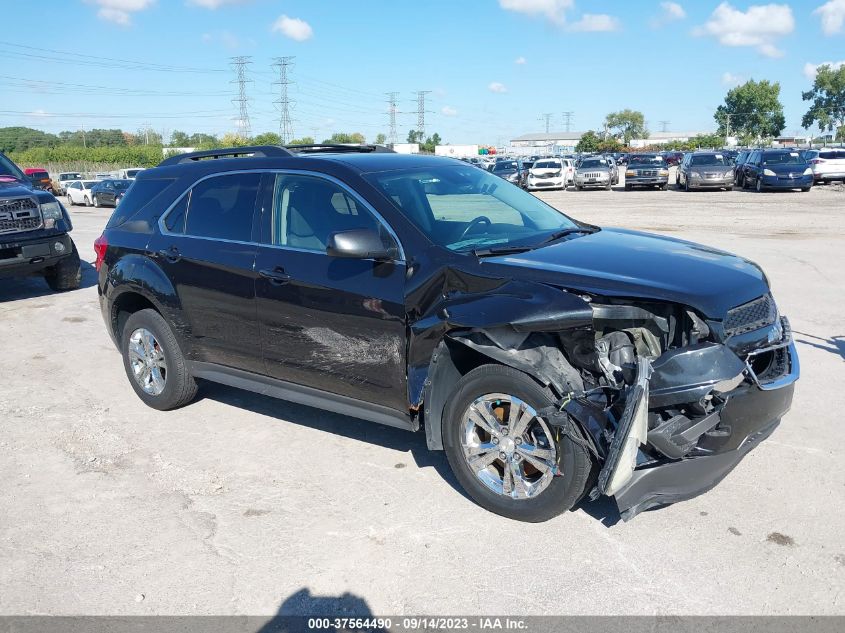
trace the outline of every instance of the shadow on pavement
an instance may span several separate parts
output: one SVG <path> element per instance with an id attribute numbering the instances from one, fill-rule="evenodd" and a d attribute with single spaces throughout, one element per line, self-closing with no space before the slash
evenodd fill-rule
<path id="1" fill-rule="evenodd" d="M 838 355 L 845 361 L 845 336 L 834 336 L 829 339 L 797 331 L 793 331 L 794 334 L 811 339 L 815 339 L 816 342 L 796 338 L 796 342 L 800 344 L 812 347 Z"/>
<path id="2" fill-rule="evenodd" d="M 453 488 L 465 497 L 470 499 L 454 477 L 443 451 L 431 451 L 427 448 L 424 431 L 415 433 L 279 399 L 219 384 L 202 381 L 199 396 L 288 422 L 402 452 L 410 451 L 416 465 L 420 468 L 432 467 Z"/>
<path id="3" fill-rule="evenodd" d="M 0 302 L 13 301 L 30 298 L 61 294 L 50 289 L 42 276 L 31 276 L 29 277 L 0 279 Z M 81 279 L 80 290 L 91 287 L 97 284 L 97 274 L 92 264 L 81 260 Z"/>
<path id="4" fill-rule="evenodd" d="M 330 633 L 349 630 L 361 627 L 343 625 L 336 627 L 333 620 L 348 618 L 368 620 L 375 618 L 365 598 L 349 593 L 344 593 L 338 596 L 316 596 L 307 588 L 303 588 L 291 595 L 282 602 L 276 615 L 263 625 L 256 633 L 298 633 L 302 631 L 318 630 Z M 327 626 L 309 626 L 308 620 L 312 618 L 327 620 Z M 363 629 L 377 633 L 388 633 L 386 628 L 373 626 Z"/>

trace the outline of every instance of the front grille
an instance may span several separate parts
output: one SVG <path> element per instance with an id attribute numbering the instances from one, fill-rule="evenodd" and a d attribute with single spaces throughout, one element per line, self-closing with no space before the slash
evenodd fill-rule
<path id="1" fill-rule="evenodd" d="M 777 308 L 771 296 L 767 294 L 757 299 L 729 310 L 724 323 L 725 335 L 729 337 L 748 332 L 774 324 L 777 318 Z"/>
<path id="2" fill-rule="evenodd" d="M 657 175 L 657 171 L 655 170 L 642 170 L 638 172 L 638 175 L 644 177 L 656 177 Z"/>
<path id="3" fill-rule="evenodd" d="M 29 231 L 40 228 L 42 224 L 41 218 L 38 206 L 36 202 L 30 198 L 19 198 L 17 199 L 10 199 L 0 200 L 0 234 Z"/>

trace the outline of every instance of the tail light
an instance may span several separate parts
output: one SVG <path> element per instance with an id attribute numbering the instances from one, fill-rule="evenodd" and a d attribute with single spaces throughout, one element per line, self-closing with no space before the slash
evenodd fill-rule
<path id="1" fill-rule="evenodd" d="M 96 255 L 95 267 L 96 271 L 99 271 L 103 263 L 108 246 L 107 240 L 104 234 L 101 234 L 94 242 L 94 248 Z"/>

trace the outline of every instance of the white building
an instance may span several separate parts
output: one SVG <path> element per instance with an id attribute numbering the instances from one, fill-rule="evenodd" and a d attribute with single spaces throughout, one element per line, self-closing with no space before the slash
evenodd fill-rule
<path id="1" fill-rule="evenodd" d="M 533 133 L 522 135 L 510 141 L 512 152 L 522 154 L 529 153 L 535 153 L 539 148 L 553 154 L 573 151 L 585 132 L 551 132 L 549 133 Z M 629 146 L 634 149 L 650 146 L 661 145 L 676 141 L 685 142 L 696 136 L 707 133 L 703 132 L 653 132 L 645 139 L 633 139 Z"/>

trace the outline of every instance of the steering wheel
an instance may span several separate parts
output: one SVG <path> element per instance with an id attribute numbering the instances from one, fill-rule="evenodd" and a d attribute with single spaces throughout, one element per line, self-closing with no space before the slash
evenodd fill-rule
<path id="1" fill-rule="evenodd" d="M 469 223 L 462 233 L 459 239 L 462 240 L 469 234 L 471 230 L 481 223 L 485 223 L 492 226 L 492 221 L 486 216 L 482 215 L 475 218 Z"/>

